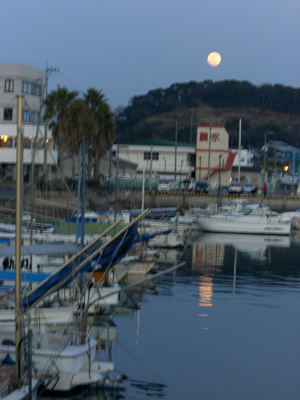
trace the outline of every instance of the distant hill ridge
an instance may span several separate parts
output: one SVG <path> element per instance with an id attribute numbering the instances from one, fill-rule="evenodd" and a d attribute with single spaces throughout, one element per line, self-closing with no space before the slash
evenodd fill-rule
<path id="1" fill-rule="evenodd" d="M 250 144 L 254 147 L 261 147 L 264 142 L 264 131 L 273 131 L 272 139 L 287 142 L 299 148 L 300 144 L 300 88 L 295 88 L 278 84 L 273 85 L 267 84 L 256 86 L 246 81 L 227 80 L 216 82 L 209 80 L 202 82 L 176 83 L 165 89 L 161 88 L 149 91 L 146 95 L 136 96 L 131 99 L 127 108 L 120 107 L 115 111 L 121 122 L 117 123 L 117 133 L 120 143 L 131 143 L 138 140 L 153 139 L 174 141 L 176 120 L 178 125 L 178 141 L 196 143 L 196 127 L 200 124 L 223 124 L 230 134 L 230 147 L 238 147 L 238 139 L 239 119 L 242 118 L 242 146 L 246 147 Z"/>

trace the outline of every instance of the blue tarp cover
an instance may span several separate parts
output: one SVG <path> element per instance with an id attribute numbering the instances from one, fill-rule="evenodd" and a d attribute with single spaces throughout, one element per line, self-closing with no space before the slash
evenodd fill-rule
<path id="1" fill-rule="evenodd" d="M 137 230 L 137 224 L 132 225 L 126 233 L 125 237 L 122 235 L 114 239 L 103 251 L 101 258 L 100 259 L 98 254 L 94 259 L 82 268 L 81 271 L 88 272 L 92 272 L 97 264 L 97 270 L 106 268 L 110 264 L 114 264 L 120 261 L 127 253 L 133 245 Z M 25 309 L 37 301 L 48 291 L 53 287 L 55 287 L 61 281 L 74 271 L 76 267 L 103 245 L 102 241 L 96 243 L 88 249 L 88 252 L 78 257 L 74 263 L 68 265 L 63 269 L 53 274 L 40 286 L 32 293 L 30 297 L 25 297 L 21 304 Z M 72 281 L 78 274 L 78 272 L 72 275 L 60 286 L 56 288 L 56 291 L 64 287 Z"/>

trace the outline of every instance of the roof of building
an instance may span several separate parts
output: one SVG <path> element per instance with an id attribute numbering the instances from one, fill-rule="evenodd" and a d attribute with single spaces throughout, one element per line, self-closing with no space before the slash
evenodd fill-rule
<path id="1" fill-rule="evenodd" d="M 175 142 L 171 141 L 154 139 L 145 139 L 147 140 L 140 141 L 136 141 L 129 145 L 144 145 L 163 146 L 174 146 L 176 145 Z M 196 144 L 194 143 L 189 143 L 177 142 L 177 146 L 180 147 L 191 147 L 196 148 Z"/>
<path id="2" fill-rule="evenodd" d="M 119 166 L 122 167 L 136 167 L 139 165 L 136 163 L 128 160 L 122 159 L 124 158 L 119 157 Z M 104 160 L 110 161 L 110 155 L 111 154 L 107 153 L 102 156 Z M 114 155 L 112 155 L 112 163 L 115 164 L 117 163 L 117 157 Z"/>
<path id="3" fill-rule="evenodd" d="M 289 153 L 293 152 L 300 153 L 300 149 L 297 148 L 284 142 L 280 141 L 269 140 L 268 143 L 271 147 L 275 148 L 277 152 L 278 151 L 284 153 L 289 152 Z"/>

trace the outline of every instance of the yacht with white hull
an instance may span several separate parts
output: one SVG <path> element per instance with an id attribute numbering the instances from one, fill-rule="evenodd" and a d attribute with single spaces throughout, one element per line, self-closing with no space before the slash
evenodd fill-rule
<path id="1" fill-rule="evenodd" d="M 206 232 L 229 233 L 251 234 L 274 235 L 291 235 L 291 224 L 290 222 L 280 218 L 280 216 L 273 216 L 267 213 L 264 208 L 258 206 L 257 208 L 248 210 L 244 213 L 238 214 L 215 215 L 201 218 L 199 218 L 197 222 L 202 231 Z"/>

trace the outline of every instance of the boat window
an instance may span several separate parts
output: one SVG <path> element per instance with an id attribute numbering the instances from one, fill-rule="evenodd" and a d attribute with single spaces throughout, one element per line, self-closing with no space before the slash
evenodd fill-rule
<path id="1" fill-rule="evenodd" d="M 246 211 L 242 214 L 244 215 L 248 215 L 253 211 L 251 209 Z"/>
<path id="2" fill-rule="evenodd" d="M 264 212 L 263 214 L 263 210 L 256 209 L 250 210 L 243 215 L 250 215 L 251 213 L 251 216 L 263 216 Z"/>

